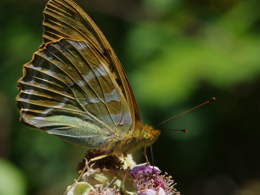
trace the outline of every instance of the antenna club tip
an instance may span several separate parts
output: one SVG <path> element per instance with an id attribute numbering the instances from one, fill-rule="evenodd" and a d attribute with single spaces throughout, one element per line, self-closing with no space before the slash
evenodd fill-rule
<path id="1" fill-rule="evenodd" d="M 216 100 L 216 97 L 212 97 L 209 101 L 211 102 Z"/>
<path id="2" fill-rule="evenodd" d="M 188 130 L 186 129 L 185 130 L 181 130 L 183 131 L 181 132 L 188 133 Z"/>

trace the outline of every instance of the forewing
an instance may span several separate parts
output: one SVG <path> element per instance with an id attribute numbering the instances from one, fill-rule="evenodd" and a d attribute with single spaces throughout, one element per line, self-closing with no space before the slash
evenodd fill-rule
<path id="1" fill-rule="evenodd" d="M 111 71 L 108 67 L 108 61 L 89 43 L 85 41 L 78 41 L 66 39 L 60 39 L 59 41 L 46 44 L 45 46 L 34 54 L 32 61 L 24 65 L 24 76 L 19 80 L 18 85 L 20 93 L 17 98 L 18 106 L 21 112 L 21 120 L 30 126 L 47 131 L 48 133 L 56 135 L 68 141 L 94 148 L 99 147 L 106 143 L 107 139 L 113 138 L 127 132 L 131 128 L 132 122 L 132 117 L 126 100 Z"/>
<path id="2" fill-rule="evenodd" d="M 107 40 L 101 31 L 89 16 L 75 3 L 71 0 L 50 0 L 47 5 L 44 11 L 44 20 L 43 24 L 44 28 L 44 43 L 54 42 L 62 38 L 66 38 L 75 40 L 80 41 L 86 41 L 98 50 L 108 62 L 106 65 L 110 70 L 119 86 L 128 103 L 131 115 L 135 120 L 133 120 L 132 128 L 134 128 L 136 120 L 139 121 L 139 113 L 135 98 L 129 83 L 127 79 L 123 69 L 115 53 Z"/>

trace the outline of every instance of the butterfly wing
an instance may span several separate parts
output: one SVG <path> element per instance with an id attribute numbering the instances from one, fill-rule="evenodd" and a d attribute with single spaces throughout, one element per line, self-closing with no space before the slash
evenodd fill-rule
<path id="1" fill-rule="evenodd" d="M 20 92 L 17 98 L 18 106 L 21 112 L 21 120 L 30 126 L 47 131 L 48 133 L 56 135 L 68 141 L 78 144 L 93 148 L 102 147 L 108 139 L 114 138 L 133 130 L 135 125 L 135 120 L 139 118 L 138 110 L 136 104 L 133 94 L 124 72 L 114 52 L 102 33 L 86 13 L 73 2 L 69 0 L 50 0 L 44 12 L 45 17 L 44 24 L 44 42 L 35 54 L 30 62 L 24 65 L 24 76 L 19 80 L 18 87 Z"/>
<path id="2" fill-rule="evenodd" d="M 139 113 L 136 101 L 133 93 L 124 71 L 115 53 L 109 43 L 105 37 L 102 32 L 94 22 L 76 3 L 71 0 L 50 0 L 47 5 L 44 11 L 44 20 L 43 24 L 44 28 L 44 33 L 43 35 L 44 43 L 53 42 L 58 40 L 62 38 L 67 38 L 75 40 L 87 40 L 108 60 L 108 67 L 114 76 L 124 95 L 127 101 L 131 114 L 135 119 L 132 125 L 135 126 L 135 121 L 140 121 Z"/>

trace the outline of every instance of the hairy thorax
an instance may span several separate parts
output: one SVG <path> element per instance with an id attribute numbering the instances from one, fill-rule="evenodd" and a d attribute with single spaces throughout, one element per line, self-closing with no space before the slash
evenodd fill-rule
<path id="1" fill-rule="evenodd" d="M 153 144 L 156 140 L 158 137 L 160 133 L 160 131 L 153 128 L 152 126 L 144 125 L 140 122 L 138 123 L 137 123 L 134 131 L 130 133 L 125 135 L 120 139 L 114 139 L 110 140 L 106 146 L 105 145 L 104 149 L 115 154 L 126 154 L 131 152 L 142 147 L 148 146 Z"/>

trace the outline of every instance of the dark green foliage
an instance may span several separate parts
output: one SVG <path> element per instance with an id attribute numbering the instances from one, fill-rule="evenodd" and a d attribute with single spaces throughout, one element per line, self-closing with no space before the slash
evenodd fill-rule
<path id="1" fill-rule="evenodd" d="M 118 1 L 113 8 L 107 0 L 99 1 L 85 0 L 78 2 L 89 14 L 102 30 L 114 48 L 125 69 L 136 96 L 142 117 L 148 124 L 155 125 L 168 118 L 185 110 L 197 105 L 213 96 L 217 98 L 215 102 L 184 115 L 161 126 L 162 134 L 153 146 L 155 163 L 161 170 L 169 172 L 178 184 L 177 188 L 183 195 L 210 195 L 214 194 L 230 195 L 244 188 L 250 189 L 256 194 L 260 194 L 256 189 L 259 184 L 260 144 L 259 140 L 260 96 L 260 16 L 258 0 L 239 1 L 193 0 L 182 1 L 161 0 L 147 1 Z M 17 80 L 22 76 L 22 65 L 30 60 L 32 55 L 41 43 L 42 25 L 42 14 L 46 1 L 24 0 L 1 0 L 0 5 L 1 42 L 0 50 L 0 155 L 6 160 L 14 165 L 13 170 L 21 175 L 22 179 L 13 184 L 9 188 L 19 185 L 26 186 L 27 192 L 23 187 L 17 188 L 21 194 L 46 194 L 50 195 L 61 194 L 77 175 L 76 171 L 77 163 L 81 161 L 84 156 L 85 149 L 67 143 L 53 136 L 37 131 L 29 129 L 20 123 L 15 101 Z M 188 129 L 189 133 L 172 132 L 164 129 Z M 9 177 L 0 174 L 0 181 Z M 5 166 L 1 162 L 0 169 Z M 11 170 L 8 175 L 13 175 Z"/>

